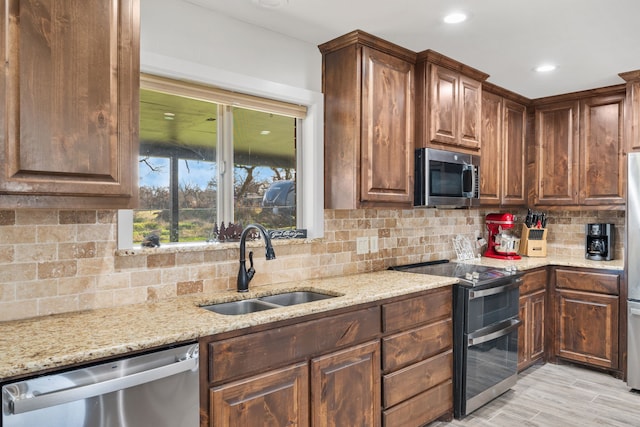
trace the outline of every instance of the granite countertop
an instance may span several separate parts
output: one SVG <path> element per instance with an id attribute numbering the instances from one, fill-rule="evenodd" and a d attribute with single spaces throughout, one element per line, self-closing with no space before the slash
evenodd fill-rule
<path id="1" fill-rule="evenodd" d="M 381 271 L 350 276 L 307 280 L 259 287 L 245 294 L 229 291 L 196 296 L 182 297 L 155 302 L 64 314 L 0 323 L 0 380 L 27 375 L 72 365 L 183 342 L 194 341 L 200 337 L 306 315 L 394 297 L 454 284 L 456 279 L 394 271 Z M 222 315 L 202 309 L 201 305 L 275 294 L 299 290 L 310 290 L 337 295 L 335 298 L 237 316 Z M 524 257 L 516 262 L 484 258 L 465 261 L 495 267 L 516 266 L 520 271 L 551 265 L 623 270 L 624 264 L 621 260 L 604 262 L 555 257 L 537 258 Z"/>
<path id="2" fill-rule="evenodd" d="M 457 279 L 390 271 L 381 271 L 350 276 L 308 280 L 259 287 L 245 294 L 238 294 L 235 290 L 204 295 L 176 298 L 150 303 L 64 314 L 0 323 L 0 381 L 9 378 L 120 355 L 133 351 L 137 351 L 189 341 L 195 341 L 200 337 L 272 322 L 408 294 L 454 284 Z M 198 307 L 216 302 L 224 302 L 299 290 L 311 290 L 332 294 L 338 297 L 288 307 L 284 307 L 238 316 L 221 315 Z"/>

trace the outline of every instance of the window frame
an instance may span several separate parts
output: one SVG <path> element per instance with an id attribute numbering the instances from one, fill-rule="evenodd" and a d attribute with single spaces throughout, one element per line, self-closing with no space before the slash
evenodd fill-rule
<path id="1" fill-rule="evenodd" d="M 252 96 L 305 106 L 308 113 L 305 118 L 300 120 L 300 131 L 304 136 L 304 142 L 298 145 L 296 152 L 297 184 L 299 190 L 297 196 L 298 215 L 300 227 L 306 229 L 308 239 L 322 238 L 324 234 L 324 186 L 323 173 L 324 157 L 323 144 L 324 136 L 323 132 L 324 116 L 323 105 L 324 99 L 321 93 L 214 68 L 200 64 L 156 54 L 142 52 L 141 57 L 141 72 L 176 80 L 183 80 Z M 119 250 L 133 249 L 133 210 L 118 210 L 117 246 Z M 180 246 L 182 243 L 171 243 L 164 246 Z M 210 244 L 202 242 L 203 247 Z M 138 153 L 132 153 L 137 159 Z"/>

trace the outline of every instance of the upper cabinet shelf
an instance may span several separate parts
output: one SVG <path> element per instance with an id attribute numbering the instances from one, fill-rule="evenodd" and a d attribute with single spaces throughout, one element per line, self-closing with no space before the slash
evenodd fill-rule
<path id="1" fill-rule="evenodd" d="M 70 207 L 103 208 L 134 207 L 137 201 L 138 103 L 139 81 L 139 0 L 87 0 L 80 3 L 51 0 L 43 0 L 36 2 L 12 1 L 0 10 L 0 45 L 7 60 L 0 84 L 0 127 L 1 131 L 0 168 L 0 207 Z"/>

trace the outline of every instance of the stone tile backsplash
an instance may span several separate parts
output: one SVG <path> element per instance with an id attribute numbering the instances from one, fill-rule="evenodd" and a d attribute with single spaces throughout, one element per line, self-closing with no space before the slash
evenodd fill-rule
<path id="1" fill-rule="evenodd" d="M 169 249 L 167 244 L 158 249 L 135 248 L 125 254 L 116 254 L 116 211 L 19 210 L 0 210 L 0 321 L 11 320 L 81 310 L 155 301 L 181 295 L 205 293 L 217 290 L 234 289 L 238 266 L 238 243 Z M 484 215 L 497 209 L 448 210 L 430 209 L 364 209 L 360 210 L 325 210 L 325 238 L 308 241 L 279 241 L 275 242 L 276 260 L 266 262 L 262 256 L 255 256 L 256 275 L 251 283 L 253 287 L 268 284 L 381 270 L 393 265 L 456 257 L 451 239 L 459 233 L 475 240 L 478 235 L 485 236 Z M 584 224 L 594 222 L 613 222 L 616 226 L 616 257 L 621 258 L 624 233 L 624 212 L 597 211 L 551 213 L 548 228 L 549 253 L 555 255 L 584 256 Z M 376 236 L 379 250 L 375 253 L 357 254 L 357 238 Z M 516 213 L 521 219 L 526 211 L 520 210 Z"/>

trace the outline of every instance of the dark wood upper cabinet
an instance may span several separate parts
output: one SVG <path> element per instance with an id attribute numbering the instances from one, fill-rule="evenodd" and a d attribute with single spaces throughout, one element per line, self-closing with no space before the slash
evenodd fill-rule
<path id="1" fill-rule="evenodd" d="M 624 87 L 615 87 L 608 89 L 560 97 L 564 99 L 536 107 L 536 191 L 534 191 L 534 204 L 541 206 L 595 206 L 621 210 L 625 205 L 626 157 L 624 118 L 625 100 Z"/>
<path id="2" fill-rule="evenodd" d="M 526 109 L 525 105 L 494 93 L 483 90 L 482 97 L 482 140 L 480 174 L 480 190 L 481 204 L 486 205 L 525 206 L 527 201 L 526 164 Z"/>
<path id="3" fill-rule="evenodd" d="M 136 204 L 137 146 L 139 73 L 139 0 L 87 0 L 81 3 L 50 0 L 37 1 L 7 1 L 0 11 L 0 45 L 4 48 L 5 71 L 0 78 L 0 127 L 2 136 L 0 154 L 0 207 L 129 207 Z"/>
<path id="4" fill-rule="evenodd" d="M 325 98 L 325 208 L 344 209 L 379 206 L 409 207 L 413 204 L 414 113 L 414 71 L 415 53 L 360 31 L 355 31 L 319 46 L 323 56 L 323 90 Z"/>
<path id="5" fill-rule="evenodd" d="M 625 205 L 626 161 L 624 142 L 624 110 L 625 96 L 624 92 L 613 95 L 592 97 L 581 101 L 580 146 L 580 186 L 579 200 L 581 205 Z"/>
<path id="6" fill-rule="evenodd" d="M 481 147 L 482 108 L 482 83 L 488 75 L 431 50 L 418 53 L 416 68 L 417 81 L 416 86 L 416 140 L 419 147 L 430 147 L 467 152 L 477 152 Z"/>
<path id="7" fill-rule="evenodd" d="M 535 116 L 536 128 L 536 173 L 534 199 L 534 205 L 578 205 L 578 183 L 579 175 L 578 171 L 579 129 L 578 125 L 579 115 L 579 101 L 566 101 L 536 108 Z"/>

